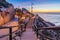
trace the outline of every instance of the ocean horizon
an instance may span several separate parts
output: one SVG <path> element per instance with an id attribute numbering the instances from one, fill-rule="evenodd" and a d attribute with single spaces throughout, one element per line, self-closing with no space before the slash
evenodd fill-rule
<path id="1" fill-rule="evenodd" d="M 60 25 L 60 12 L 44 12 L 46 13 L 42 12 L 38 12 L 34 13 L 37 14 L 46 21 L 49 22 L 50 22 L 56 25 L 56 26 Z"/>

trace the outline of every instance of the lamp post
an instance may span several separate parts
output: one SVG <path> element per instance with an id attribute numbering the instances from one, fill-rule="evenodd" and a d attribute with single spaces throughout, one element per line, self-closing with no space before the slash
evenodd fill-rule
<path id="1" fill-rule="evenodd" d="M 33 2 L 31 2 L 31 14 L 33 11 Z"/>

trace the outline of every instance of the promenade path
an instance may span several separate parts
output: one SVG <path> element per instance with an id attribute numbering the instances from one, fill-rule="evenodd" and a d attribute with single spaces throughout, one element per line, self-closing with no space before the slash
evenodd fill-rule
<path id="1" fill-rule="evenodd" d="M 26 32 L 24 32 L 21 38 L 21 40 L 37 40 L 36 36 L 33 30 L 32 31 L 33 20 L 34 22 L 34 17 L 32 17 L 27 25 Z"/>
<path id="2" fill-rule="evenodd" d="M 26 32 L 23 33 L 21 39 L 22 40 L 37 40 L 36 36 L 33 30 L 32 31 L 33 20 L 34 22 L 34 17 L 32 17 L 27 25 Z M 2 26 L 17 26 L 18 24 L 18 19 L 16 18 L 14 19 L 10 22 Z M 1 35 L 0 36 L 5 34 L 6 34 L 10 33 L 8 31 L 8 29 L 2 29 L 1 31 L 0 29 L 0 33 Z M 0 37 L 0 40 L 8 40 L 8 38 L 6 37 L 4 38 L 1 39 Z M 13 31 L 17 29 L 18 28 L 13 28 Z M 2 33 L 2 31 L 3 31 L 3 32 Z"/>

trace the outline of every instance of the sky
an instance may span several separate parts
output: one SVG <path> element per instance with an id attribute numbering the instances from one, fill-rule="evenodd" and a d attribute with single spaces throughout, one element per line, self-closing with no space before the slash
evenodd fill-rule
<path id="1" fill-rule="evenodd" d="M 16 9 L 17 7 L 20 8 L 25 8 L 29 10 L 31 10 L 31 5 L 33 2 L 33 11 L 36 12 L 60 12 L 60 0 L 5 0 L 8 2 L 13 4 Z"/>

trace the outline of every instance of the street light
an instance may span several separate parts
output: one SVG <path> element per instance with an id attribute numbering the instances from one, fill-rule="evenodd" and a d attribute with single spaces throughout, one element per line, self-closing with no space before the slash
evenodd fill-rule
<path id="1" fill-rule="evenodd" d="M 33 11 L 33 2 L 31 2 L 31 14 Z"/>

